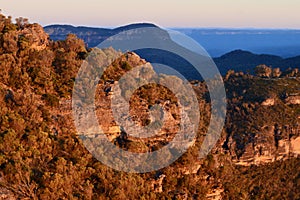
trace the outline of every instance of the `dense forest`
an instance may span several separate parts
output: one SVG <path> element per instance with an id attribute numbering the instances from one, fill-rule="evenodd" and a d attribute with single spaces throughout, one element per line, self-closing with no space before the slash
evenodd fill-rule
<path id="1" fill-rule="evenodd" d="M 298 125 L 300 114 L 300 94 L 299 90 L 300 76 L 298 69 L 289 69 L 282 71 L 278 68 L 272 69 L 263 63 L 255 68 L 256 75 L 229 70 L 224 78 L 228 102 L 226 121 L 221 137 L 213 151 L 204 159 L 198 160 L 200 146 L 208 126 L 210 113 L 210 100 L 205 82 L 191 81 L 199 102 L 199 113 L 205 113 L 201 116 L 196 142 L 184 155 L 171 165 L 158 171 L 140 174 L 122 172 L 111 169 L 94 158 L 86 149 L 76 132 L 71 109 L 72 92 L 76 75 L 83 61 L 93 49 L 87 49 L 85 43 L 75 35 L 69 34 L 64 40 L 52 41 L 39 24 L 30 24 L 26 18 L 19 18 L 14 21 L 9 17 L 0 15 L 0 187 L 0 198 L 7 199 L 219 199 L 300 199 L 300 160 L 296 157 L 299 153 L 296 147 L 299 134 Z M 148 124 L 147 111 L 139 112 L 141 101 L 146 109 L 152 106 L 158 97 L 163 102 L 167 99 L 172 101 L 169 107 L 176 124 L 176 98 L 169 90 L 158 85 L 148 85 L 138 89 L 131 99 L 132 113 L 142 125 Z M 105 82 L 112 79 L 117 81 L 120 76 L 145 61 L 131 53 L 123 55 L 111 65 L 101 78 L 98 89 L 100 97 L 107 98 L 105 92 Z M 128 138 L 115 137 L 112 141 L 122 148 L 133 151 L 145 151 L 141 144 Z M 259 163 L 252 161 L 263 156 L 273 158 Z M 106 55 L 120 53 L 112 49 L 107 49 L 102 52 Z M 153 151 L 165 144 L 157 142 L 150 146 Z M 97 115 L 106 116 L 100 108 Z"/>

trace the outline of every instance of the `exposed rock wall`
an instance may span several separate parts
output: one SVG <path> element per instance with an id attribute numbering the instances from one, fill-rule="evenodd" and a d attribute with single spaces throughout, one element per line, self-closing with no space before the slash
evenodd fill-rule
<path id="1" fill-rule="evenodd" d="M 233 161 L 238 165 L 248 166 L 252 164 L 257 165 L 276 161 L 277 160 L 287 159 L 290 157 L 298 157 L 300 154 L 300 126 L 288 126 L 280 127 L 277 125 L 273 126 L 266 126 L 261 128 L 261 132 L 257 133 L 253 137 L 252 141 L 245 146 L 244 151 L 241 156 L 237 156 L 234 149 L 237 145 L 235 141 L 231 139 L 229 143 L 231 150 L 231 156 L 233 157 Z"/>

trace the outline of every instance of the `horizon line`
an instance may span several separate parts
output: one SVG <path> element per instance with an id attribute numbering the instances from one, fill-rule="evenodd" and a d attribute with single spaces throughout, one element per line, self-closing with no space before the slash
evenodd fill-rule
<path id="1" fill-rule="evenodd" d="M 157 23 L 145 22 L 136 22 L 132 23 L 128 23 L 123 25 L 115 26 L 107 26 L 87 25 L 77 25 L 70 23 L 57 23 L 42 25 L 42 27 L 52 26 L 59 25 L 63 25 L 77 27 L 99 28 L 109 29 L 113 29 L 121 27 L 126 26 L 137 24 L 152 24 L 162 28 L 171 29 L 205 29 L 210 30 L 214 29 L 231 30 L 291 30 L 291 31 L 295 30 L 300 31 L 300 28 L 296 28 L 276 27 L 230 27 L 214 26 L 208 27 L 210 26 L 193 26 L 195 27 L 190 26 L 186 27 L 182 26 L 175 27 L 177 26 L 162 26 L 155 24 Z"/>

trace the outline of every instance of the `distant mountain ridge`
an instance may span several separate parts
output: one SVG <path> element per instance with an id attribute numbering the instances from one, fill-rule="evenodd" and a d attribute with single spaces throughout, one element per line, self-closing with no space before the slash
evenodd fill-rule
<path id="1" fill-rule="evenodd" d="M 64 40 L 68 34 L 75 34 L 80 38 L 84 40 L 88 47 L 94 47 L 109 37 L 123 31 L 137 28 L 150 27 L 157 27 L 156 25 L 148 23 L 138 23 L 136 24 L 132 24 L 119 27 L 113 29 L 103 28 L 99 28 L 80 26 L 76 27 L 71 25 L 53 25 L 45 26 L 44 28 L 45 32 L 49 34 L 51 39 L 56 41 L 59 40 Z"/>
<path id="2" fill-rule="evenodd" d="M 239 49 L 240 50 L 235 50 L 218 57 L 213 58 L 216 64 L 220 71 L 224 75 L 230 69 L 237 71 L 248 72 L 252 73 L 254 68 L 258 65 L 263 64 L 276 68 L 278 67 L 282 70 L 286 70 L 287 68 L 291 68 L 300 67 L 300 55 L 295 57 L 285 58 L 279 56 L 268 54 L 257 54 L 247 51 Z M 119 33 L 123 31 L 137 28 L 152 27 L 157 27 L 156 25 L 149 23 L 139 23 L 137 24 L 132 24 L 112 29 L 104 28 L 100 28 L 84 27 L 82 26 L 76 27 L 69 25 L 52 25 L 44 27 L 45 31 L 49 34 L 51 39 L 56 41 L 59 40 L 64 40 L 68 34 L 72 33 L 77 35 L 80 38 L 84 40 L 88 47 L 94 47 L 106 39 L 111 36 Z M 148 61 L 153 62 L 154 57 L 147 54 L 143 55 L 139 54 L 143 57 Z M 186 61 L 182 61 L 182 66 L 187 66 Z M 176 60 L 177 65 L 180 66 L 181 62 L 178 60 Z M 172 55 L 164 55 L 167 59 Z"/>
<path id="3" fill-rule="evenodd" d="M 285 70 L 289 68 L 293 68 L 300 67 L 300 56 L 293 57 L 289 58 L 283 58 L 279 56 L 266 54 L 255 54 L 251 52 L 242 50 L 237 50 L 230 52 L 221 56 L 222 57 L 214 58 L 215 62 L 222 74 L 226 73 L 227 71 L 231 69 L 237 71 L 249 72 L 253 72 L 253 70 L 257 65 L 264 64 L 272 67 L 273 68 L 280 68 L 281 70 Z"/>
<path id="4" fill-rule="evenodd" d="M 300 55 L 300 29 L 267 29 L 259 28 L 261 29 L 253 28 L 177 28 L 176 30 L 185 34 L 192 38 L 203 46 L 212 57 L 219 57 L 223 55 L 228 52 L 238 49 L 242 49 L 258 54 L 267 54 L 276 55 L 280 56 L 284 58 L 292 57 Z"/>

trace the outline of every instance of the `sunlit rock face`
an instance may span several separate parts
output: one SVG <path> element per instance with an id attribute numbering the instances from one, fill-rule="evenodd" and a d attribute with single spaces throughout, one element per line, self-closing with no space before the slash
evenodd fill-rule
<path id="1" fill-rule="evenodd" d="M 264 106 L 271 106 L 275 105 L 275 99 L 273 98 L 269 98 L 267 99 L 264 101 L 263 101 L 261 105 Z"/>
<path id="2" fill-rule="evenodd" d="M 300 104 L 300 96 L 290 96 L 285 99 L 286 104 L 290 105 L 293 104 L 291 105 L 296 105 Z"/>
<path id="3" fill-rule="evenodd" d="M 277 160 L 283 160 L 287 159 L 291 157 L 298 157 L 300 154 L 300 136 L 299 138 L 300 129 L 296 126 L 285 126 L 281 127 L 275 126 L 266 126 L 261 128 L 261 132 L 254 135 L 252 141 L 245 145 L 244 152 L 238 156 L 233 153 L 233 162 L 238 165 L 249 166 L 253 164 L 256 165 L 273 162 Z M 232 144 L 231 145 L 232 148 L 239 144 L 235 141 L 231 140 Z M 230 151 L 234 153 L 234 150 Z"/>

